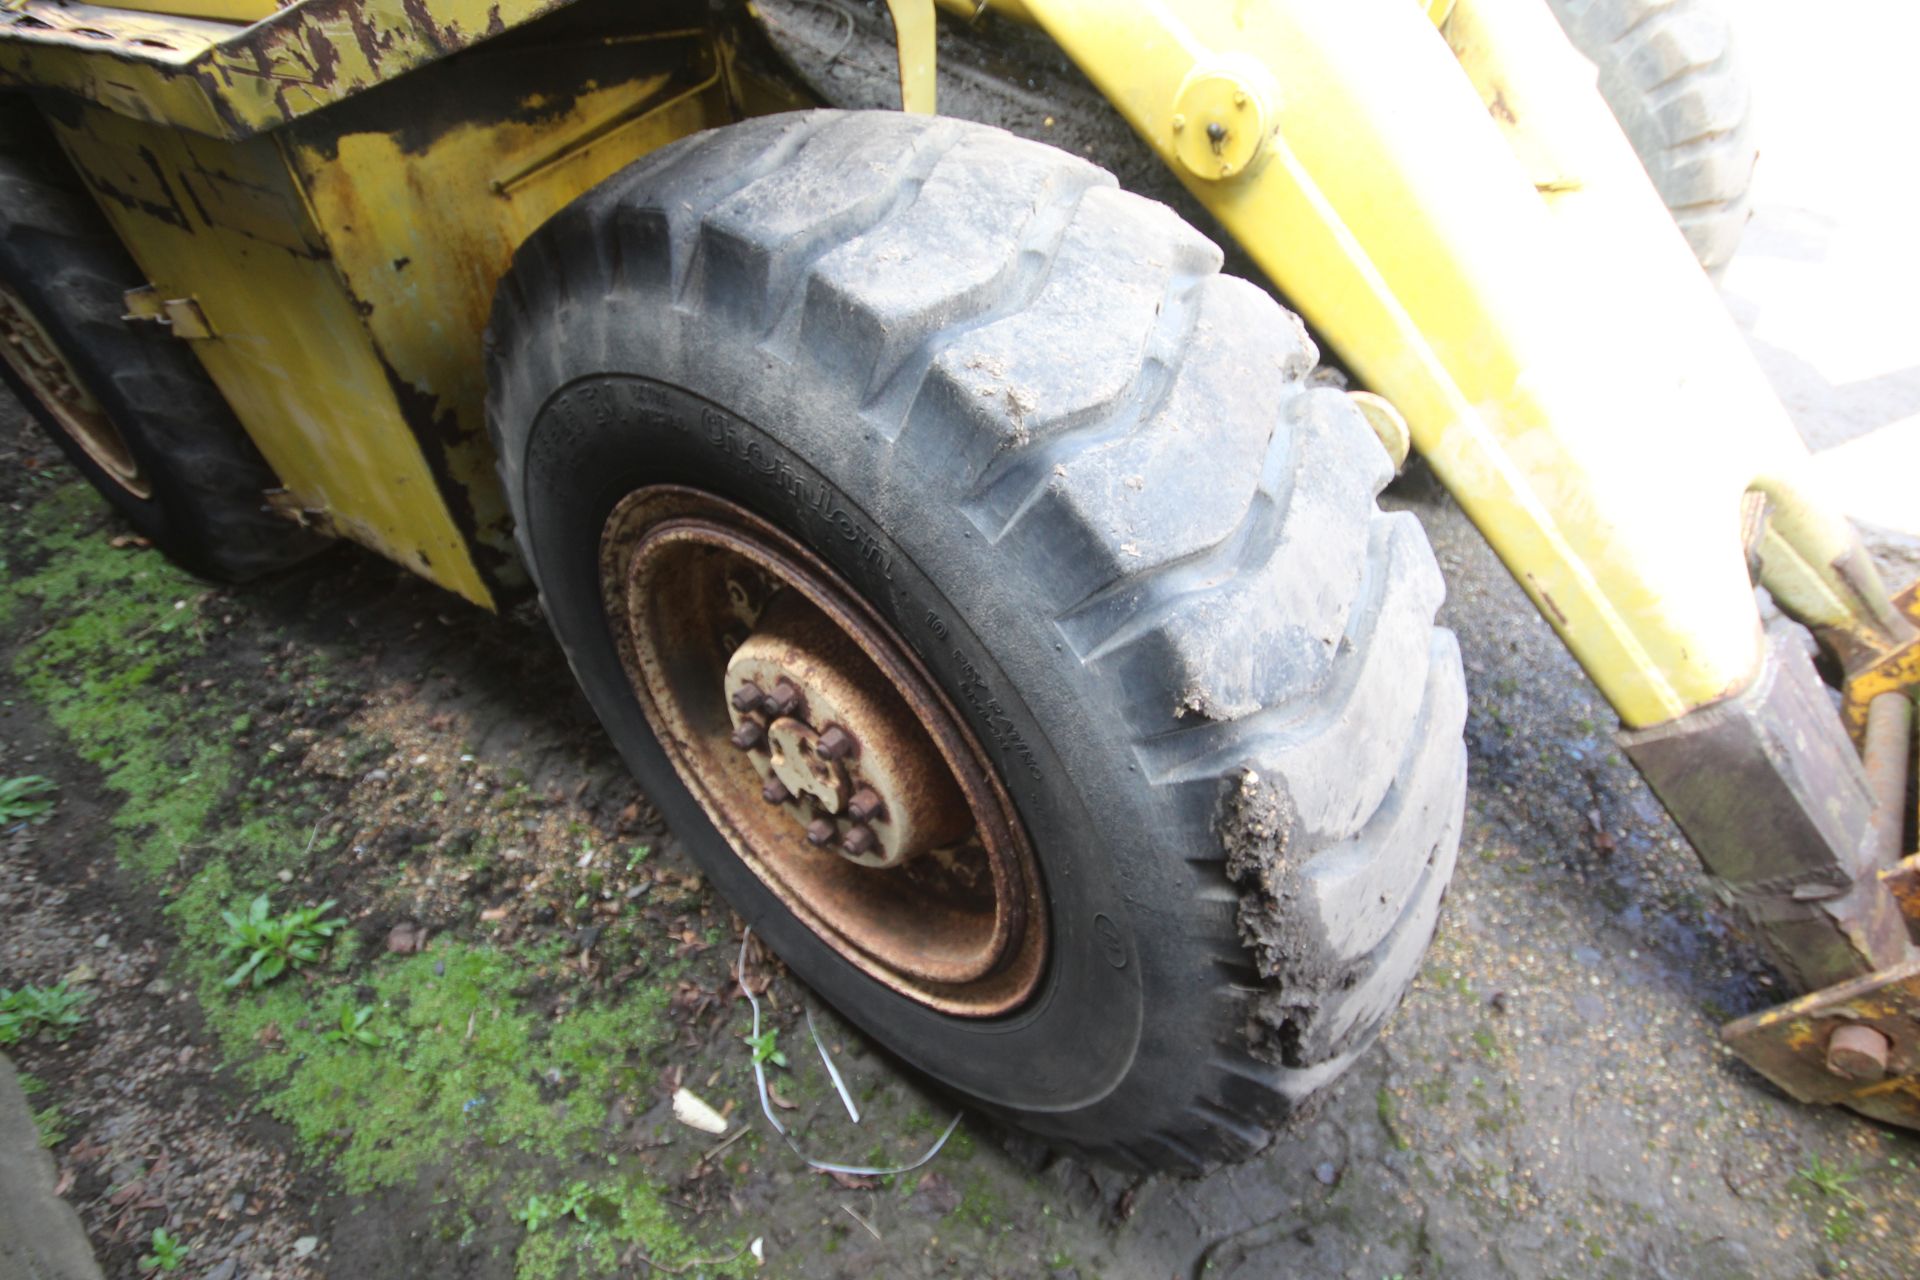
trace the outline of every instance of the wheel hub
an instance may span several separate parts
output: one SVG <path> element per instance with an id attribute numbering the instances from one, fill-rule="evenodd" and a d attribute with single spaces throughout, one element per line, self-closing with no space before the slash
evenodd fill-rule
<path id="1" fill-rule="evenodd" d="M 601 569 L 606 610 L 638 701 L 680 775 L 739 858 L 798 918 L 846 959 L 892 988 L 940 1011 L 986 1017 L 1010 1011 L 1030 995 L 1045 965 L 1046 917 L 1037 866 L 1008 798 L 981 748 L 914 657 L 879 616 L 808 549 L 743 509 L 700 491 L 661 485 L 638 491 L 617 504 L 602 534 Z"/>
<path id="2" fill-rule="evenodd" d="M 972 825 L 964 800 L 934 745 L 908 709 L 889 689 L 867 687 L 872 669 L 833 623 L 796 593 L 782 590 L 769 602 L 752 634 L 734 652 L 726 668 L 725 689 L 735 730 L 729 739 L 764 779 L 763 799 L 782 808 L 816 848 L 830 846 L 854 863 L 875 868 L 894 868 L 930 850 L 962 841 Z"/>

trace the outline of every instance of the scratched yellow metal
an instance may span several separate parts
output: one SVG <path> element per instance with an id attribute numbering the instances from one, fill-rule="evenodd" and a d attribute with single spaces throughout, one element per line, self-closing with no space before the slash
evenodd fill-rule
<path id="1" fill-rule="evenodd" d="M 55 0 L 19 0 L 17 13 L 0 16 L 0 85 L 60 89 L 126 115 L 238 140 L 285 124 L 573 3 L 556 0 L 299 0 L 247 26 Z"/>
<path id="2" fill-rule="evenodd" d="M 173 16 L 214 20 L 231 23 L 248 24 L 273 15 L 281 8 L 276 0 L 117 0 L 116 7 Z"/>
<path id="3" fill-rule="evenodd" d="M 1741 688 L 1757 668 L 1761 634 L 1739 528 L 1748 489 L 1792 494 L 1801 510 L 1831 512 L 1813 493 L 1803 446 L 1593 88 L 1593 75 L 1538 0 L 1458 0 L 1436 32 L 1433 8 L 1395 0 L 1277 0 L 1256 7 L 1224 0 L 1024 0 L 1020 7 L 1054 37 L 1356 371 L 1405 413 L 1416 443 L 1630 727 L 1662 723 Z M 1259 110 L 1229 115 L 1217 91 L 1203 99 L 1227 172 L 1203 177 L 1181 94 L 1200 80 L 1238 82 Z M 1827 535 L 1845 527 L 1830 514 L 1812 524 Z M 1802 555 L 1822 575 L 1824 546 Z"/>
<path id="4" fill-rule="evenodd" d="M 678 32 L 599 43 L 533 65 L 509 51 L 495 61 L 483 46 L 454 71 L 426 71 L 422 93 L 455 98 L 472 118 L 430 136 L 408 126 L 413 111 L 391 119 L 386 106 L 358 115 L 354 104 L 288 131 L 288 151 L 340 275 L 419 434 L 431 450 L 473 538 L 503 557 L 511 554 L 507 515 L 485 434 L 482 337 L 495 287 L 520 242 L 554 213 L 634 159 L 680 136 L 732 120 L 716 51 L 705 32 Z"/>
<path id="5" fill-rule="evenodd" d="M 484 604 L 490 597 L 401 410 L 354 301 L 341 283 L 275 138 L 231 144 L 89 108 L 57 126 L 61 140 L 99 195 L 102 208 L 162 297 L 196 297 L 215 337 L 190 344 L 272 466 L 303 506 L 322 511 L 340 532 L 390 554 L 450 590 Z"/>

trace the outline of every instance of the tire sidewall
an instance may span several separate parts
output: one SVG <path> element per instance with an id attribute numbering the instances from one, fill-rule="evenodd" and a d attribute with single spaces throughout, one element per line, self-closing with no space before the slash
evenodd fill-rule
<path id="1" fill-rule="evenodd" d="M 182 523 L 168 510 L 167 495 L 173 482 L 165 456 L 154 450 L 138 431 L 138 414 L 126 402 L 101 358 L 101 336 L 83 334 L 69 310 L 47 294 L 34 274 L 0 250 L 0 272 L 46 331 L 117 430 L 154 492 L 146 498 L 133 493 L 103 469 L 52 416 L 35 391 L 9 363 L 0 360 L 0 376 L 29 414 L 60 451 L 141 535 L 160 545 L 178 545 Z M 112 334 L 112 341 L 130 343 L 138 340 L 132 334 Z"/>

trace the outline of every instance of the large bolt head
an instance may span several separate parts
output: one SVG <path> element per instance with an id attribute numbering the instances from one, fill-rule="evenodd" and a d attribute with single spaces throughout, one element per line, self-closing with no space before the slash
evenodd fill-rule
<path id="1" fill-rule="evenodd" d="M 806 837 L 809 843 L 816 847 L 823 847 L 832 842 L 836 833 L 836 825 L 825 819 L 815 819 L 806 827 Z"/>
<path id="2" fill-rule="evenodd" d="M 730 736 L 729 740 L 733 746 L 742 750 L 749 750 L 759 745 L 765 738 L 766 728 L 763 722 L 753 717 L 741 721 Z"/>
<path id="3" fill-rule="evenodd" d="M 863 857 L 871 853 L 878 845 L 878 840 L 871 828 L 864 825 L 856 825 L 849 830 L 842 842 L 842 849 L 849 855 L 856 857 Z"/>
<path id="4" fill-rule="evenodd" d="M 800 717 L 805 705 L 805 694 L 790 680 L 783 678 L 777 682 L 773 690 L 764 697 L 763 706 L 769 715 L 776 717 Z"/>
<path id="5" fill-rule="evenodd" d="M 839 761 L 852 757 L 857 751 L 857 744 L 851 734 L 837 725 L 831 725 L 820 735 L 816 747 L 817 754 L 822 758 L 831 761 Z"/>
<path id="6" fill-rule="evenodd" d="M 730 700 L 733 708 L 739 712 L 744 713 L 757 709 L 763 701 L 765 696 L 760 688 L 752 682 L 747 682 L 734 692 Z"/>
<path id="7" fill-rule="evenodd" d="M 763 787 L 761 793 L 764 800 L 771 805 L 783 805 L 794 798 L 778 777 L 768 778 Z"/>
<path id="8" fill-rule="evenodd" d="M 880 796 L 871 788 L 862 787 L 851 797 L 848 808 L 848 815 L 855 823 L 866 824 L 883 815 L 885 806 Z"/>

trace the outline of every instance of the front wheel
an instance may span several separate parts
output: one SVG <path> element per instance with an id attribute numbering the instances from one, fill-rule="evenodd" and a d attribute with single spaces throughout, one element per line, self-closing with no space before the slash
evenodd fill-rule
<path id="1" fill-rule="evenodd" d="M 1196 1170 L 1261 1149 L 1288 1114 L 1364 1050 L 1417 972 L 1455 856 L 1464 791 L 1463 682 L 1453 637 L 1432 625 L 1443 584 L 1417 522 L 1375 506 L 1390 463 L 1345 395 L 1307 384 L 1316 356 L 1300 325 L 1251 284 L 1218 275 L 1219 250 L 1161 206 L 1117 191 L 1105 171 L 994 129 L 885 113 L 820 112 L 762 119 L 681 141 L 630 168 L 556 217 L 522 248 L 497 298 L 490 336 L 490 420 L 526 558 L 582 685 L 631 766 L 720 890 L 803 979 L 889 1048 L 984 1109 L 1066 1147 L 1137 1166 Z"/>

